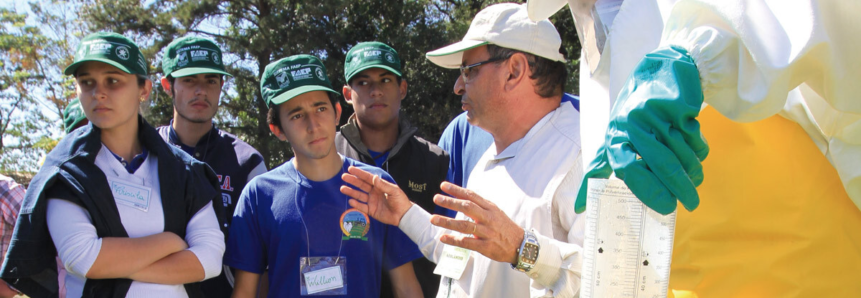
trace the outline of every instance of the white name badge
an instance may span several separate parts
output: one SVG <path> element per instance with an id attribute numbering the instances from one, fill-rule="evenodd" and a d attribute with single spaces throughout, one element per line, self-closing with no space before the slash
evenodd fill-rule
<path id="1" fill-rule="evenodd" d="M 435 268 L 434 273 L 435 274 L 451 278 L 458 281 L 460 279 L 468 264 L 471 254 L 471 250 L 446 244 L 443 249 L 440 260 Z M 456 218 L 461 220 L 465 219 L 471 222 L 475 222 L 471 218 L 465 217 L 462 213 L 458 213 Z M 470 238 L 472 234 L 461 234 Z M 452 233 L 456 235 L 461 233 L 455 232 Z"/>
<path id="2" fill-rule="evenodd" d="M 116 203 L 132 207 L 142 211 L 147 212 L 149 207 L 151 194 L 151 188 L 137 184 L 116 179 L 108 178 L 109 186 Z"/>
<path id="3" fill-rule="evenodd" d="M 304 273 L 305 282 L 308 295 L 309 294 L 313 294 L 333 289 L 342 288 L 344 283 L 343 282 L 342 274 L 339 266 L 336 266 Z"/>
<path id="4" fill-rule="evenodd" d="M 300 257 L 300 295 L 304 296 L 309 295 L 347 295 L 347 282 L 345 274 L 347 269 L 346 266 L 346 257 L 338 257 L 333 256 L 329 257 Z"/>
<path id="5" fill-rule="evenodd" d="M 471 250 L 449 245 L 444 245 L 443 251 L 440 260 L 433 273 L 439 275 L 451 278 L 457 280 L 459 280 L 466 268 L 468 264 L 471 252 Z"/>

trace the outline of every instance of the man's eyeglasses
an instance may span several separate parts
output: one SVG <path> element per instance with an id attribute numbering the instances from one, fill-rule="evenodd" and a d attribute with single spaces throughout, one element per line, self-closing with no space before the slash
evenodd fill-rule
<path id="1" fill-rule="evenodd" d="M 488 60 L 469 65 L 465 66 L 461 66 L 459 67 L 461 74 L 462 79 L 463 79 L 465 83 L 469 78 L 470 73 L 473 69 L 486 64 L 495 62 L 500 61 L 506 60 L 510 58 L 510 56 L 506 57 L 500 57 L 488 59 Z"/>

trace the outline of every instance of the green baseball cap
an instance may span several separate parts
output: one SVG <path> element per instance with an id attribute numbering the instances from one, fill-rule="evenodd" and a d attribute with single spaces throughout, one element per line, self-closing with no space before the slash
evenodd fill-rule
<path id="1" fill-rule="evenodd" d="M 362 71 L 371 68 L 381 68 L 390 71 L 399 77 L 402 77 L 401 68 L 401 61 L 396 50 L 386 44 L 379 42 L 363 42 L 356 45 L 349 50 L 346 56 L 344 69 L 346 82 L 349 82 L 351 78 Z"/>
<path id="2" fill-rule="evenodd" d="M 77 98 L 68 103 L 62 114 L 64 126 L 64 130 L 66 134 L 70 133 L 80 122 L 86 119 L 86 116 L 79 100 Z"/>
<path id="3" fill-rule="evenodd" d="M 167 46 L 165 54 L 162 60 L 162 66 L 165 76 L 170 75 L 175 78 L 205 73 L 214 73 L 231 76 L 229 73 L 225 72 L 223 63 L 221 50 L 213 41 L 203 38 L 191 36 L 187 36 L 175 40 Z"/>
<path id="4" fill-rule="evenodd" d="M 65 75 L 73 75 L 77 69 L 84 63 L 90 61 L 96 61 L 108 64 L 130 74 L 148 75 L 148 65 L 137 44 L 123 35 L 111 32 L 100 32 L 91 34 L 85 37 L 78 46 L 73 63 L 63 70 Z"/>
<path id="5" fill-rule="evenodd" d="M 295 96 L 312 91 L 325 91 L 340 94 L 333 90 L 330 82 L 326 74 L 326 69 L 321 60 L 311 55 L 302 54 L 283 58 L 266 66 L 261 79 L 261 91 L 264 101 L 269 108 L 287 101 Z"/>

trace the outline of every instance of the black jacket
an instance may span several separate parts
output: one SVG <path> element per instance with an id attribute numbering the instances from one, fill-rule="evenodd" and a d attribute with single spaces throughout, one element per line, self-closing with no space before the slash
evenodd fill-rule
<path id="1" fill-rule="evenodd" d="M 411 126 L 404 118 L 400 116 L 399 127 L 399 135 L 395 144 L 389 151 L 389 155 L 381 168 L 390 174 L 398 185 L 411 200 L 430 213 L 445 214 L 448 210 L 437 206 L 433 201 L 434 194 L 441 193 L 439 184 L 446 180 L 449 163 L 449 155 L 441 148 L 415 135 L 417 128 Z M 337 134 L 335 140 L 337 151 L 346 156 L 370 165 L 376 164 L 365 145 L 361 142 L 355 113 Z M 416 274 L 425 297 L 435 297 L 438 289 L 440 277 L 432 273 L 436 265 L 423 257 L 413 262 Z M 381 297 L 392 297 L 390 281 L 385 272 L 382 280 Z"/>
<path id="2" fill-rule="evenodd" d="M 61 198 L 78 204 L 89 212 L 99 237 L 128 237 L 120 219 L 120 215 L 104 174 L 94 163 L 101 146 L 100 129 L 91 124 L 74 131 L 65 137 L 48 155 L 44 164 L 32 181 L 25 195 L 11 242 L 0 275 L 6 282 L 31 297 L 58 297 L 58 279 L 55 257 L 57 253 L 49 233 L 46 220 L 47 198 Z M 157 132 L 139 116 L 139 139 L 149 153 L 158 156 L 158 172 L 164 216 L 164 229 L 184 238 L 188 221 L 210 201 L 218 213 L 223 212 L 217 187 L 217 177 L 206 165 L 195 160 L 180 150 L 167 145 L 159 136 Z M 83 297 L 125 297 L 132 281 L 128 279 L 88 279 L 84 286 Z M 186 284 L 186 290 L 190 297 L 200 297 L 199 284 Z"/>
<path id="3" fill-rule="evenodd" d="M 220 225 L 227 241 L 229 228 L 236 204 L 242 191 L 249 180 L 248 176 L 253 169 L 263 163 L 263 159 L 259 152 L 248 144 L 234 136 L 213 126 L 211 130 L 199 140 L 194 148 L 193 157 L 198 160 L 205 162 L 217 175 L 220 184 L 221 200 L 225 211 L 220 221 L 224 224 Z M 232 295 L 233 289 L 228 278 L 232 279 L 232 272 L 222 269 L 223 273 L 216 277 L 202 281 L 201 288 L 206 298 L 228 298 Z M 159 127 L 157 130 L 162 139 L 173 146 L 181 149 L 181 142 L 172 127 L 172 120 L 171 125 Z"/>

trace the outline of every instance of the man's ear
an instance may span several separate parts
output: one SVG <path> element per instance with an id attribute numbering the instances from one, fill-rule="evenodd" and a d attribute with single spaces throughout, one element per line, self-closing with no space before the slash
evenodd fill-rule
<path id="1" fill-rule="evenodd" d="M 279 127 L 274 124 L 269 124 L 270 131 L 280 140 L 283 141 L 287 141 L 286 135 L 283 132 Z"/>
<path id="2" fill-rule="evenodd" d="M 171 86 L 169 81 L 166 76 L 164 77 L 162 77 L 160 81 L 162 86 L 167 94 L 172 97 L 173 97 L 173 94 L 169 91 L 171 90 Z M 223 85 L 223 80 L 222 83 Z"/>
<path id="3" fill-rule="evenodd" d="M 401 80 L 401 82 L 399 86 L 399 99 L 402 100 L 406 97 L 408 88 L 408 85 L 407 80 L 402 77 Z"/>
<path id="4" fill-rule="evenodd" d="M 336 112 L 335 123 L 336 127 L 338 126 L 342 112 L 342 108 L 340 104 L 340 102 L 336 102 L 334 107 Z"/>
<path id="5" fill-rule="evenodd" d="M 528 61 L 525 54 L 519 53 L 514 53 L 508 60 L 507 66 L 508 73 L 508 77 L 505 83 L 505 91 L 511 91 L 528 77 L 529 73 Z"/>
<path id="6" fill-rule="evenodd" d="M 342 93 L 346 103 L 352 105 L 352 88 L 348 85 L 345 84 L 342 89 Z"/>

